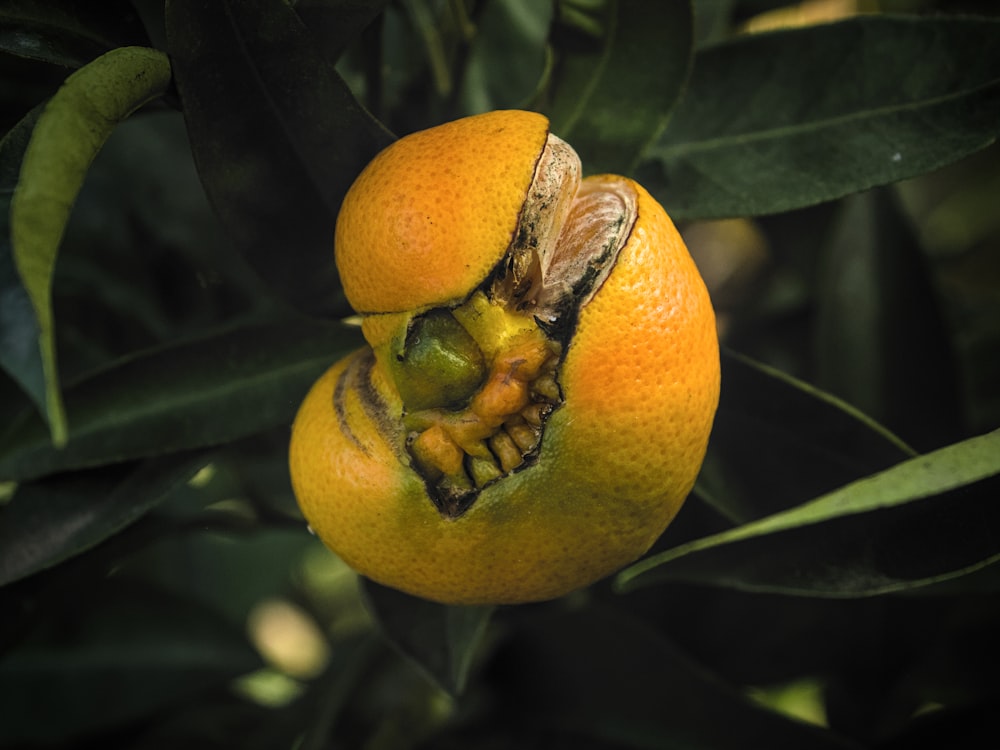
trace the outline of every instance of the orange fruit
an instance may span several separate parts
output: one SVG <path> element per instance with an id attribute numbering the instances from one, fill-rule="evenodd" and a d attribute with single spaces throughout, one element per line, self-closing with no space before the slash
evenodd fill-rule
<path id="1" fill-rule="evenodd" d="M 680 509 L 701 467 L 719 396 L 719 357 L 714 315 L 705 285 L 666 211 L 640 186 L 626 177 L 600 175 L 581 180 L 579 159 L 538 114 L 508 110 L 467 118 L 404 137 L 374 159 L 351 188 L 338 219 L 336 257 L 347 297 L 362 315 L 367 346 L 335 364 L 307 394 L 292 428 L 290 467 L 294 491 L 308 524 L 333 551 L 362 575 L 418 596 L 449 604 L 517 603 L 558 597 L 609 575 L 644 554 Z"/>
<path id="2" fill-rule="evenodd" d="M 362 173 L 344 199 L 336 224 L 336 262 L 345 292 L 358 313 L 406 311 L 429 305 L 457 303 L 468 296 L 470 289 L 493 269 L 507 250 L 538 158 L 548 134 L 548 121 L 540 114 L 504 111 L 448 123 L 401 140 L 380 153 Z"/>

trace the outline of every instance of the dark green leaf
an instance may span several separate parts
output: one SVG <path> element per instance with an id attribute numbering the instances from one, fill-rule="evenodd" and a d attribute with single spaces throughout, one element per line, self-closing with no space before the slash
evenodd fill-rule
<path id="1" fill-rule="evenodd" d="M 461 89 L 462 109 L 467 112 L 481 112 L 499 109 L 530 108 L 529 101 L 536 92 L 545 73 L 547 62 L 544 43 L 552 17 L 552 4 L 533 0 L 508 0 L 508 2 L 487 2 L 476 20 L 475 33 L 470 46 L 468 62 L 462 74 Z"/>
<path id="2" fill-rule="evenodd" d="M 134 45 L 149 46 L 149 41 L 141 22 L 131 3 L 126 0 L 103 0 L 99 3 L 81 3 L 76 0 L 7 0 L 0 9 L 0 51 L 15 55 L 73 68 L 82 66 L 102 54 L 118 47 Z"/>
<path id="3" fill-rule="evenodd" d="M 742 523 L 784 510 L 867 475 L 886 469 L 913 455 L 913 451 L 873 421 L 838 399 L 779 371 L 723 349 L 722 360 L 722 392 L 705 464 L 699 482 L 700 495 L 733 522 Z"/>
<path id="4" fill-rule="evenodd" d="M 1000 21 L 863 16 L 838 23 L 742 37 L 697 54 L 690 84 L 667 129 L 649 153 L 650 160 L 640 171 L 640 179 L 658 195 L 674 218 L 699 218 L 769 214 L 818 203 L 875 186 L 922 174 L 984 148 L 996 139 L 1000 107 Z"/>
<path id="5" fill-rule="evenodd" d="M 76 474 L 61 474 L 41 481 L 21 485 L 9 503 L 0 510 L 0 586 L 41 571 L 87 550 L 126 527 L 161 502 L 180 484 L 191 478 L 208 460 L 203 452 L 195 452 L 146 460 L 136 465 L 129 464 L 102 468 Z"/>
<path id="6" fill-rule="evenodd" d="M 336 62 L 344 51 L 379 14 L 383 12 L 389 0 L 299 0 L 294 5 L 295 11 L 313 35 L 317 47 L 324 53 L 331 62 Z"/>
<path id="7" fill-rule="evenodd" d="M 942 709 L 919 713 L 909 725 L 890 743 L 883 746 L 888 750 L 902 750 L 919 746 L 930 747 L 974 748 L 981 744 L 983 737 L 990 736 L 994 730 L 997 707 L 994 702 L 980 701 L 973 701 L 963 705 L 946 707 Z"/>
<path id="8" fill-rule="evenodd" d="M 205 189 L 218 215 L 256 270 L 292 303 L 312 311 L 329 311 L 337 300 L 333 248 L 335 218 L 345 192 L 364 165 L 393 138 L 357 101 L 290 5 L 282 0 L 254 0 L 205 3 L 192 0 L 170 0 L 165 7 L 169 47 L 195 160 Z"/>
<path id="9" fill-rule="evenodd" d="M 695 46 L 701 46 L 724 39 L 731 34 L 732 19 L 738 0 L 694 0 L 693 4 L 694 18 L 694 25 L 697 35 Z M 777 0 L 783 4 L 786 0 Z"/>
<path id="10" fill-rule="evenodd" d="M 222 443 L 278 425 L 290 424 L 299 403 L 309 386 L 334 359 L 357 341 L 349 339 L 338 325 L 296 320 L 217 332 L 192 341 L 179 343 L 129 357 L 78 382 L 65 390 L 70 427 L 69 440 L 61 450 L 51 447 L 42 422 L 32 410 L 26 411 L 0 439 L 0 478 L 22 480 L 72 468 L 101 465 Z"/>
<path id="11" fill-rule="evenodd" d="M 385 635 L 401 652 L 412 660 L 443 688 L 453 694 L 460 694 L 464 689 L 472 663 L 494 609 L 489 606 L 464 607 L 443 605 L 408 595 L 365 579 L 363 583 L 366 598 Z"/>
<path id="12" fill-rule="evenodd" d="M 685 0 L 651 3 L 640 0 L 610 0 L 592 20 L 595 28 L 589 34 L 578 18 L 557 20 L 553 28 L 552 41 L 556 56 L 551 103 L 545 109 L 551 117 L 553 132 L 571 144 L 580 154 L 585 170 L 590 173 L 610 172 L 631 173 L 644 150 L 662 131 L 687 77 L 691 61 L 693 19 L 690 3 Z"/>
<path id="13" fill-rule="evenodd" d="M 4 721 L 0 723 L 0 744 L 6 746 L 27 743 L 66 741 L 79 734 L 135 720 L 158 709 L 196 698 L 205 688 L 223 684 L 260 666 L 260 659 L 246 641 L 243 633 L 207 608 L 186 599 L 119 581 L 79 596 L 70 596 L 53 618 L 0 662 L 0 692 L 4 707 Z"/>
<path id="14" fill-rule="evenodd" d="M 39 327 L 31 301 L 15 267 L 10 236 L 10 204 L 25 151 L 42 108 L 38 106 L 13 127 L 0 142 L 0 366 L 31 398 L 41 413 L 46 414 L 46 385 L 39 341 Z"/>
<path id="15" fill-rule="evenodd" d="M 867 596 L 919 588 L 970 573 L 1000 560 L 1000 548 L 994 531 L 1000 521 L 1000 506 L 996 502 L 1000 471 L 1000 430 L 905 461 L 892 468 L 853 483 L 804 504 L 724 532 L 690 542 L 648 558 L 623 571 L 616 582 L 623 591 L 663 581 L 692 581 L 747 590 L 830 597 Z"/>
<path id="16" fill-rule="evenodd" d="M 788 6 L 787 0 L 729 0 L 733 6 L 738 16 L 743 17 L 755 15 Z M 701 2 L 719 2 L 719 0 L 698 0 Z"/>
<path id="17" fill-rule="evenodd" d="M 125 47 L 108 52 L 71 75 L 47 104 L 39 117 L 24 154 L 19 179 L 11 202 L 10 219 L 14 262 L 32 304 L 39 331 L 39 342 L 46 386 L 46 414 L 53 442 L 61 445 L 66 440 L 66 426 L 57 368 L 51 294 L 52 277 L 58 252 L 72 207 L 91 162 L 118 123 L 144 104 L 161 95 L 170 82 L 170 65 L 164 53 L 144 47 Z"/>
<path id="18" fill-rule="evenodd" d="M 196 705 L 186 705 L 177 710 L 164 710 L 142 722 L 141 739 L 129 743 L 129 750 L 162 750 L 166 748 L 191 747 L 200 750 L 226 750 L 235 747 L 245 750 L 271 750 L 278 748 L 303 747 L 297 743 L 302 733 L 301 727 L 293 724 L 295 717 L 263 708 L 259 702 L 231 691 L 217 690 L 199 697 Z M 110 735 L 113 744 L 115 729 L 111 727 L 106 734 L 88 737 L 92 747 Z"/>
<path id="19" fill-rule="evenodd" d="M 371 670 L 371 662 L 385 646 L 376 633 L 369 633 L 334 651 L 333 662 L 322 679 L 317 682 L 312 699 L 319 702 L 318 709 L 311 712 L 310 721 L 305 727 L 297 726 L 298 750 L 324 750 L 330 747 L 330 734 L 338 719 L 348 707 L 366 673 Z"/>
<path id="20" fill-rule="evenodd" d="M 886 191 L 875 191 L 847 198 L 832 240 L 820 259 L 817 322 L 818 385 L 844 399 L 895 431 L 922 450 L 932 449 L 956 439 L 961 431 L 958 375 L 950 334 L 929 275 L 930 270 L 909 227 Z"/>
<path id="21" fill-rule="evenodd" d="M 524 622 L 497 651 L 491 671 L 505 692 L 501 723 L 504 732 L 522 731 L 528 737 L 550 736 L 562 738 L 557 747 L 678 748 L 709 748 L 713 750 L 744 750 L 749 747 L 826 749 L 856 747 L 853 743 L 819 727 L 793 721 L 752 703 L 745 694 L 707 671 L 658 632 L 622 615 L 592 608 L 583 612 L 536 616 Z"/>
<path id="22" fill-rule="evenodd" d="M 179 502 L 191 497 L 195 502 L 204 503 L 206 497 L 189 492 L 190 488 L 179 488 L 179 492 L 147 519 L 116 537 L 115 542 L 131 535 L 153 537 L 157 542 L 138 550 L 126 549 L 127 558 L 119 566 L 122 574 L 143 579 L 206 603 L 233 623 L 244 624 L 263 599 L 287 597 L 294 572 L 299 570 L 304 550 L 319 543 L 309 534 L 305 523 L 294 522 L 271 526 L 251 520 L 252 509 L 242 503 L 239 495 L 231 496 L 213 511 L 211 507 L 194 515 L 189 511 L 185 515 Z"/>
<path id="23" fill-rule="evenodd" d="M 443 97 L 450 94 L 454 86 L 453 78 L 449 63 L 449 52 L 446 40 L 447 34 L 443 32 L 442 13 L 436 12 L 440 6 L 434 6 L 426 0 L 401 0 L 400 4 L 412 24 L 412 29 L 422 42 L 434 91 L 439 96 Z"/>

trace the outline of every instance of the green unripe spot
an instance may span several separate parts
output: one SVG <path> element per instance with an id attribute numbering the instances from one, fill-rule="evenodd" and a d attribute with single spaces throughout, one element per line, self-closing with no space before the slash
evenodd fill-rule
<path id="1" fill-rule="evenodd" d="M 398 391 L 407 410 L 411 412 L 434 408 L 458 407 L 464 405 L 480 387 L 487 373 L 487 367 L 482 353 L 475 341 L 450 312 L 444 309 L 435 309 L 413 320 L 409 326 L 404 340 L 391 359 L 390 370 Z"/>

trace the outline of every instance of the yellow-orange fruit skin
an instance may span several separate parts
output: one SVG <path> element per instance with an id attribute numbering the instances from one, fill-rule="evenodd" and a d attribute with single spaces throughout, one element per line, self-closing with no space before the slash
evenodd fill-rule
<path id="1" fill-rule="evenodd" d="M 448 123 L 404 137 L 380 153 L 361 173 L 344 200 L 336 226 L 336 262 L 347 298 L 358 313 L 414 311 L 433 305 L 453 304 L 465 298 L 501 260 L 510 243 L 540 154 L 548 134 L 548 121 L 540 114 L 516 111 L 497 111 Z M 455 235 L 455 227 L 463 228 L 460 237 Z"/>
<path id="2" fill-rule="evenodd" d="M 676 229 L 660 205 L 643 188 L 629 181 L 638 196 L 638 220 L 610 275 L 580 314 L 559 372 L 564 401 L 547 422 L 537 462 L 486 487 L 469 510 L 457 519 L 444 519 L 434 507 L 419 476 L 384 438 L 358 398 L 345 390 L 342 408 L 350 434 L 340 425 L 332 404 L 340 373 L 371 356 L 363 349 L 337 363 L 310 391 L 295 422 L 291 447 L 291 469 L 294 489 L 305 517 L 326 544 L 359 572 L 379 582 L 425 598 L 451 604 L 505 604 L 557 598 L 608 575 L 644 554 L 672 519 L 693 485 L 703 457 L 719 394 L 718 344 L 709 296 Z"/>

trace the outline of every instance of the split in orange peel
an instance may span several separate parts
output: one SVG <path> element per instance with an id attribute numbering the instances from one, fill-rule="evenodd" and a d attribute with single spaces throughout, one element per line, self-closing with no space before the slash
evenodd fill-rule
<path id="1" fill-rule="evenodd" d="M 328 546 L 363 576 L 418 596 L 450 604 L 515 603 L 555 598 L 606 576 L 643 555 L 671 521 L 691 489 L 703 459 L 719 395 L 719 355 L 713 310 L 704 284 L 677 231 L 661 206 L 640 185 L 624 177 L 603 174 L 582 179 L 577 153 L 550 132 L 544 116 L 520 111 L 502 111 L 471 117 L 407 136 L 386 149 L 363 171 L 345 198 L 336 228 L 336 260 L 346 295 L 360 315 L 367 346 L 335 364 L 311 389 L 295 420 L 289 453 L 294 492 L 309 524 Z"/>

